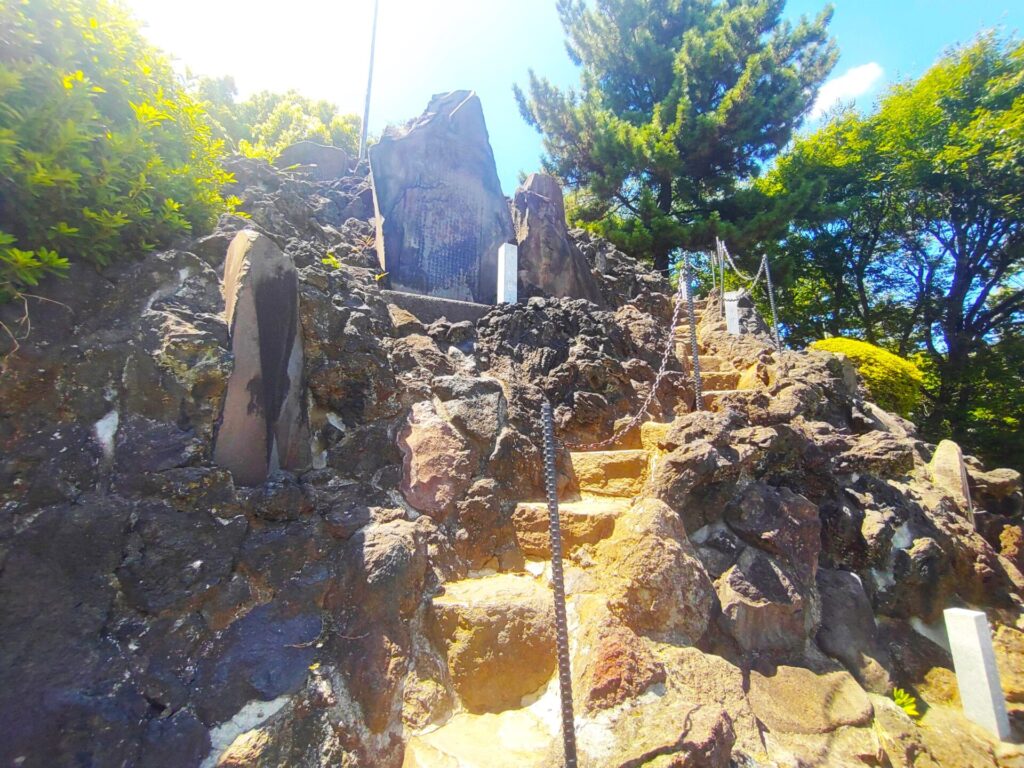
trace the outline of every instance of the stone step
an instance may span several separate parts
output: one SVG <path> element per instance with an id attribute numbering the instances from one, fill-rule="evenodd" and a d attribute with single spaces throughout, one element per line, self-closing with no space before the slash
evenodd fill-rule
<path id="1" fill-rule="evenodd" d="M 709 372 L 731 372 L 731 366 L 723 359 L 716 356 L 699 354 L 698 357 L 702 373 Z M 676 354 L 684 369 L 688 371 L 692 364 L 692 352 L 688 343 L 676 345 Z"/>
<path id="2" fill-rule="evenodd" d="M 628 498 L 633 498 L 641 492 L 649 474 L 650 453 L 641 449 L 628 450 L 597 451 L 589 452 L 574 452 L 570 454 L 573 470 L 577 480 L 581 496 L 594 496 Z"/>
<path id="3" fill-rule="evenodd" d="M 464 710 L 476 714 L 519 708 L 524 697 L 534 693 L 548 682 L 555 670 L 554 619 L 551 592 L 545 581 L 527 574 L 500 573 L 444 583 L 444 592 L 432 599 L 431 610 L 440 639 L 444 642 L 450 679 Z"/>
<path id="4" fill-rule="evenodd" d="M 644 448 L 649 451 L 656 452 L 661 450 L 659 444 L 673 426 L 673 422 L 658 422 L 651 421 L 641 424 L 641 441 Z"/>
<path id="5" fill-rule="evenodd" d="M 407 743 L 402 768 L 544 768 L 562 764 L 562 745 L 557 731 L 558 725 L 557 717 L 545 717 L 528 709 L 516 709 L 494 714 L 475 715 L 467 713 L 456 714 L 438 729 L 429 732 L 412 736 Z"/>
<path id="6" fill-rule="evenodd" d="M 467 321 L 475 323 L 486 314 L 493 309 L 493 305 L 476 303 L 402 291 L 383 290 L 379 293 L 385 301 L 402 309 L 411 314 L 425 326 L 443 318 L 452 323 Z"/>
<path id="7" fill-rule="evenodd" d="M 738 389 L 741 374 L 737 371 L 704 370 L 702 365 L 701 376 L 702 390 L 714 391 Z"/>
<path id="8" fill-rule="evenodd" d="M 595 543 L 610 536 L 613 531 L 616 518 L 628 511 L 630 504 L 629 500 L 613 498 L 587 498 L 578 502 L 559 502 L 559 517 L 563 543 L 563 554 L 568 554 L 582 545 Z M 518 504 L 512 515 L 513 529 L 521 551 L 526 557 L 550 559 L 548 510 L 546 502 L 527 502 Z"/>
<path id="9" fill-rule="evenodd" d="M 704 408 L 712 411 L 717 410 L 718 402 L 722 396 L 740 391 L 735 389 L 728 389 L 724 390 L 714 390 L 702 391 Z"/>

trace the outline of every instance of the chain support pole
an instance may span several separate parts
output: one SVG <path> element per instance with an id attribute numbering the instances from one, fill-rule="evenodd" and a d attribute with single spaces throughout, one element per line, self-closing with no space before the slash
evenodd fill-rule
<path id="1" fill-rule="evenodd" d="M 693 364 L 693 377 L 695 397 L 695 411 L 703 410 L 703 398 L 696 324 L 696 313 L 695 313 L 689 254 L 684 251 L 682 255 L 683 261 L 683 278 L 686 288 L 687 311 L 690 330 L 690 336 Z"/>
<path id="2" fill-rule="evenodd" d="M 566 602 L 562 561 L 562 539 L 560 530 L 555 463 L 555 447 L 553 413 L 550 402 L 545 399 L 542 409 L 544 444 L 544 469 L 549 518 L 549 532 L 551 559 L 551 574 L 554 597 L 554 608 L 556 639 L 556 651 L 558 671 L 565 764 L 565 768 L 577 768 L 577 757 L 566 609 Z"/>
<path id="3" fill-rule="evenodd" d="M 763 256 L 763 266 L 772 319 L 772 329 L 776 348 L 781 354 L 782 348 L 779 330 L 778 319 L 772 279 L 770 271 L 768 256 L 767 254 Z"/>

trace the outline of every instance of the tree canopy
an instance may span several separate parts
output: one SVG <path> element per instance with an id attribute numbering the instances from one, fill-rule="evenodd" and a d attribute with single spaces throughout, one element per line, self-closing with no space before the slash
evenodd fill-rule
<path id="1" fill-rule="evenodd" d="M 103 264 L 120 254 L 136 252 L 168 242 L 173 236 L 208 224 L 233 202 L 220 194 L 230 176 L 221 166 L 222 144 L 213 135 L 203 110 L 175 75 L 168 60 L 144 40 L 136 24 L 119 5 L 103 0 L 35 0 L 0 4 L 0 300 L 38 282 L 45 274 L 64 271 L 69 255 Z"/>
<path id="2" fill-rule="evenodd" d="M 361 122 L 359 116 L 352 114 L 340 114 L 336 106 L 326 101 L 310 99 L 293 90 L 282 93 L 262 91 L 242 101 L 237 101 L 237 89 L 232 77 L 201 78 L 196 81 L 195 88 L 220 136 L 234 149 L 244 154 L 273 160 L 286 147 L 299 141 L 308 140 L 327 145 L 341 147 L 353 155 L 357 155 Z"/>
<path id="3" fill-rule="evenodd" d="M 558 12 L 566 34 L 569 57 L 582 69 L 579 89 L 561 90 L 531 71 L 526 89 L 514 88 L 523 117 L 543 134 L 546 168 L 575 190 L 576 217 L 634 253 L 650 255 L 657 269 L 666 270 L 672 248 L 709 248 L 718 233 L 734 240 L 759 224 L 746 217 L 742 185 L 787 144 L 836 60 L 836 47 L 826 32 L 831 10 L 793 25 L 781 19 L 785 0 L 599 0 L 591 5 L 581 0 L 558 0 Z"/>
<path id="4" fill-rule="evenodd" d="M 801 138 L 755 186 L 771 201 L 766 206 L 787 206 L 794 214 L 783 239 L 771 244 L 786 258 L 791 279 L 784 317 L 795 341 L 824 335 L 855 335 L 904 355 L 917 355 L 934 377 L 925 430 L 932 439 L 949 435 L 969 448 L 982 445 L 977 420 L 998 421 L 998 414 L 983 414 L 981 398 L 996 393 L 992 373 L 1010 364 L 996 353 L 1018 351 L 1024 294 L 1024 43 L 988 35 L 946 54 L 917 81 L 898 84 L 882 98 L 875 113 L 863 117 L 851 112 L 839 114 L 814 134 Z"/>

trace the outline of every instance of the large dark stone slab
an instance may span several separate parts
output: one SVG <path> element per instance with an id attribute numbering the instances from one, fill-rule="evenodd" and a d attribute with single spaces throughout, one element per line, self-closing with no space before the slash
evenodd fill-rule
<path id="1" fill-rule="evenodd" d="M 479 98 L 470 90 L 434 95 L 424 114 L 400 128 L 389 128 L 369 153 L 377 219 L 377 248 L 381 267 L 388 272 L 393 288 L 453 299 L 490 304 L 496 302 L 497 256 L 499 246 L 514 238 L 508 204 L 501 190 Z"/>
<path id="2" fill-rule="evenodd" d="M 518 248 L 519 291 L 522 298 L 537 296 L 586 299 L 600 305 L 604 303 L 587 259 L 569 237 L 565 219 L 564 200 L 559 182 L 553 177 L 543 174 L 531 174 L 516 191 L 513 204 L 513 216 Z"/>
<path id="3" fill-rule="evenodd" d="M 223 287 L 234 365 L 228 384 L 221 421 L 214 450 L 214 461 L 232 471 L 236 484 L 258 485 L 277 469 L 303 469 L 309 462 L 309 439 L 301 397 L 303 361 L 302 341 L 298 313 L 298 280 L 294 263 L 269 239 L 251 230 L 244 230 L 236 235 L 229 248 L 225 264 Z"/>

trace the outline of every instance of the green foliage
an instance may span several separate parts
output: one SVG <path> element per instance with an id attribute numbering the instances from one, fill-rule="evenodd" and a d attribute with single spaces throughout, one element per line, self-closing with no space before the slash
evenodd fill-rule
<path id="1" fill-rule="evenodd" d="M 786 145 L 835 61 L 836 51 L 825 30 L 831 13 L 825 10 L 815 21 L 802 20 L 794 26 L 781 20 L 785 0 L 607 0 L 591 5 L 582 0 L 559 0 L 558 9 L 571 59 L 582 68 L 579 90 L 562 91 L 531 71 L 526 91 L 514 88 L 524 118 L 544 135 L 545 169 L 563 179 L 571 189 L 584 190 L 588 204 L 575 209 L 576 219 L 625 248 L 639 249 L 654 259 L 656 268 L 667 270 L 670 250 L 680 247 L 696 250 L 711 246 L 715 234 L 726 234 L 734 243 L 740 227 L 762 226 L 745 208 L 743 184 Z"/>
<path id="2" fill-rule="evenodd" d="M 912 363 L 886 350 L 863 341 L 844 338 L 830 338 L 811 343 L 811 348 L 845 355 L 853 361 L 865 382 L 872 399 L 881 407 L 909 418 L 921 404 L 923 377 L 922 372 Z"/>
<path id="3" fill-rule="evenodd" d="M 311 100 L 292 90 L 282 94 L 265 91 L 260 92 L 241 102 L 236 101 L 237 90 L 231 77 L 217 79 L 201 78 L 194 85 L 195 91 L 204 104 L 218 133 L 234 148 L 243 154 L 273 161 L 284 148 L 299 141 L 307 140 L 344 149 L 353 155 L 357 154 L 361 125 L 359 117 L 353 114 L 340 115 L 336 106 L 328 102 Z"/>
<path id="4" fill-rule="evenodd" d="M 144 41 L 135 22 L 118 6 L 103 0 L 14 0 L 0 4 L 0 197 L 0 217 L 5 231 L 0 238 L 0 294 L 9 297 L 48 274 L 66 270 L 68 255 L 103 265 L 117 256 L 150 249 L 192 229 L 205 227 L 233 201 L 223 199 L 220 190 L 231 177 L 220 167 L 221 143 L 213 138 L 202 107 L 186 93 L 166 58 Z"/>
<path id="5" fill-rule="evenodd" d="M 342 268 L 342 265 L 334 251 L 329 251 L 321 260 L 322 265 L 334 270 L 338 270 Z"/>
<path id="6" fill-rule="evenodd" d="M 792 339 L 803 341 L 827 335 L 862 337 L 906 357 L 924 356 L 928 402 L 920 415 L 923 435 L 932 440 L 951 437 L 969 451 L 1019 466 L 1024 464 L 1024 444 L 1008 437 L 1021 404 L 1002 392 L 999 376 L 1015 370 L 1010 339 L 1024 318 L 1024 42 L 988 34 L 947 53 L 918 80 L 897 84 L 881 99 L 875 114 L 838 113 L 815 133 L 798 139 L 770 172 L 752 184 L 751 193 L 765 197 L 764 210 L 790 210 L 790 221 L 782 232 L 766 231 L 762 247 L 778 255 L 782 314 Z M 1001 448 L 1016 445 L 1014 456 Z"/>
<path id="7" fill-rule="evenodd" d="M 916 698 L 901 688 L 893 688 L 893 701 L 910 717 L 916 720 L 922 717 L 917 709 L 917 702 Z"/>

